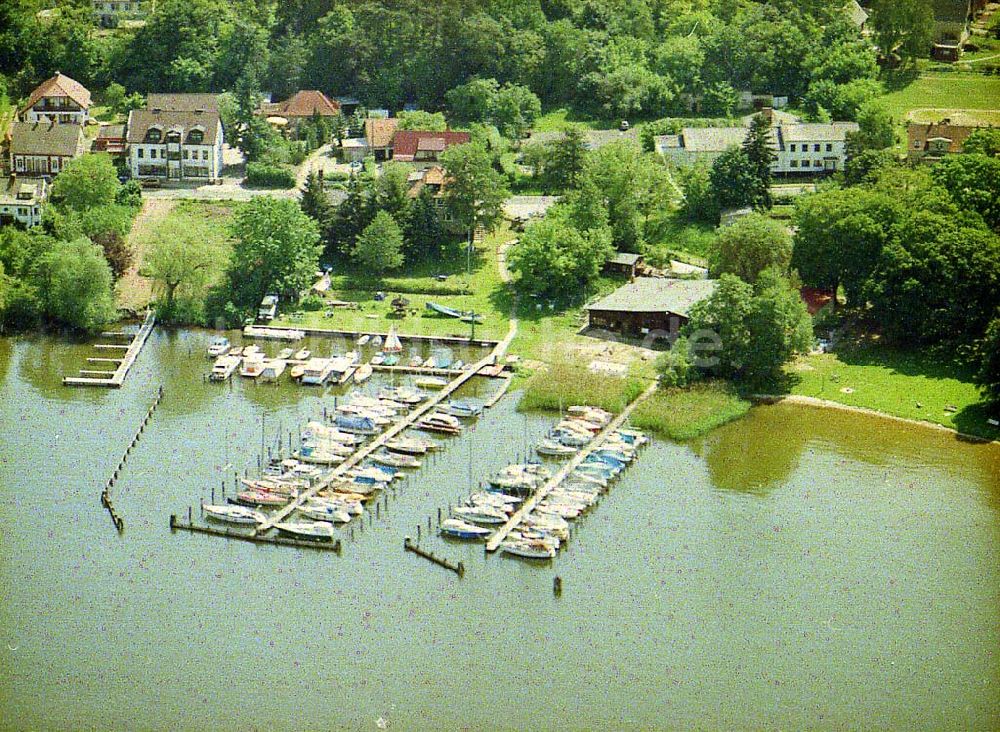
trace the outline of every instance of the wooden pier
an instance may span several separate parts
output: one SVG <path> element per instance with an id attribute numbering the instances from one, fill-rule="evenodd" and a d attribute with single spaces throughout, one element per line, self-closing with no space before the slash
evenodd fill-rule
<path id="1" fill-rule="evenodd" d="M 485 546 L 486 552 L 494 552 L 506 538 L 508 534 L 520 524 L 525 515 L 529 514 L 540 501 L 559 485 L 594 451 L 600 448 L 610 435 L 623 426 L 636 407 L 656 390 L 658 384 L 654 383 L 615 417 L 561 469 L 531 496 L 522 505 L 510 518 L 507 523 L 496 530 L 488 539 Z"/>
<path id="2" fill-rule="evenodd" d="M 389 334 L 372 331 L 348 331 L 332 329 L 290 327 L 266 326 L 253 326 L 255 330 L 264 331 L 271 329 L 281 331 L 295 330 L 304 332 L 308 336 L 349 338 L 355 340 L 364 335 L 385 337 Z M 414 335 L 397 334 L 401 341 L 415 341 L 436 342 L 444 344 L 469 345 L 479 345 L 485 347 L 495 347 L 499 341 L 492 339 L 477 338 L 471 339 L 466 337 Z"/>
<path id="3" fill-rule="evenodd" d="M 276 523 L 283 521 L 309 499 L 338 481 L 347 472 L 384 446 L 387 442 L 406 430 L 411 428 L 424 416 L 435 409 L 440 403 L 477 374 L 480 369 L 493 363 L 497 352 L 504 342 L 500 342 L 492 353 L 475 364 L 471 369 L 459 372 L 458 376 L 428 400 L 419 405 L 404 418 L 390 427 L 369 443 L 359 448 L 355 453 L 333 468 L 321 479 L 298 495 L 295 499 L 272 515 L 256 529 L 256 534 L 261 535 L 271 530 Z"/>
<path id="4" fill-rule="evenodd" d="M 454 563 L 446 559 L 437 556 L 432 553 L 422 549 L 407 536 L 404 540 L 404 550 L 413 553 L 426 559 L 437 565 L 454 572 L 461 578 L 464 574 L 465 569 L 463 562 Z"/>
<path id="5" fill-rule="evenodd" d="M 72 386 L 98 386 L 116 388 L 120 388 L 145 343 L 155 324 L 155 317 L 152 311 L 148 311 L 144 322 L 129 344 L 95 344 L 95 350 L 125 350 L 121 358 L 88 358 L 88 362 L 109 363 L 118 363 L 117 368 L 113 371 L 86 369 L 80 369 L 80 376 L 74 377 L 64 377 L 62 384 Z M 128 337 L 126 333 L 116 332 L 101 334 L 107 337 Z"/>

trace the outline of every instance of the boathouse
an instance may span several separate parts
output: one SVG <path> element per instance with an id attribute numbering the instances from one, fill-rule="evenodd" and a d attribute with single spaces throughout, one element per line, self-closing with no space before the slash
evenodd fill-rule
<path id="1" fill-rule="evenodd" d="M 606 261 L 602 268 L 603 273 L 615 276 L 625 276 L 631 279 L 635 278 L 639 269 L 643 266 L 644 261 L 642 255 L 636 253 L 622 252 L 618 252 Z"/>
<path id="2" fill-rule="evenodd" d="M 629 336 L 644 336 L 658 331 L 665 334 L 674 332 L 687 322 L 691 308 L 697 303 L 707 298 L 715 291 L 716 280 L 639 277 L 588 306 L 589 326 Z"/>

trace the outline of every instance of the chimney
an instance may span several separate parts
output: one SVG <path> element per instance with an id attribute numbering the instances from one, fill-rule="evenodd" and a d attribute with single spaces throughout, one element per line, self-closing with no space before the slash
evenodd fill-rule
<path id="1" fill-rule="evenodd" d="M 163 110 L 159 107 L 153 107 L 151 110 L 153 114 L 160 114 Z"/>
<path id="2" fill-rule="evenodd" d="M 197 108 L 193 111 L 196 115 L 200 115 L 206 111 L 202 108 Z"/>
<path id="3" fill-rule="evenodd" d="M 762 116 L 767 120 L 769 124 L 774 124 L 774 111 L 772 106 L 766 106 L 761 109 L 760 114 Z"/>

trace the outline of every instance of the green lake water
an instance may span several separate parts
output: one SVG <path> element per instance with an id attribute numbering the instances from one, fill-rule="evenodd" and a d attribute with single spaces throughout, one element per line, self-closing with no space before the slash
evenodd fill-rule
<path id="1" fill-rule="evenodd" d="M 121 729 L 210 730 L 387 729 L 411 730 L 796 729 L 993 730 L 1000 724 L 1000 448 L 963 443 L 946 433 L 844 413 L 789 406 L 763 407 L 692 445 L 655 442 L 576 527 L 568 548 L 551 564 L 537 566 L 424 534 L 423 546 L 467 566 L 463 579 L 403 550 L 403 538 L 496 469 L 518 458 L 555 421 L 551 415 L 520 415 L 512 393 L 394 492 L 380 517 L 345 537 L 342 555 L 244 543 L 168 530 L 168 515 L 184 513 L 228 477 L 256 465 L 263 430 L 265 450 L 334 401 L 307 387 L 204 384 L 206 333 L 155 331 L 122 390 L 70 389 L 59 384 L 95 354 L 91 347 L 37 337 L 0 340 L 0 729 Z M 127 525 L 123 537 L 115 532 L 98 496 L 160 383 L 166 396 L 120 477 L 113 496 Z M 469 390 L 486 396 L 497 384 L 477 379 Z M 555 575 L 563 579 L 562 596 L 552 596 Z"/>

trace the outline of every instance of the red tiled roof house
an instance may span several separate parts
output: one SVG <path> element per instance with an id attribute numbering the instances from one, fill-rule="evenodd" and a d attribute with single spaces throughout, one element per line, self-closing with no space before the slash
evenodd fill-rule
<path id="1" fill-rule="evenodd" d="M 393 146 L 392 155 L 393 159 L 401 162 L 428 163 L 438 162 L 441 153 L 451 146 L 469 143 L 471 139 L 470 134 L 466 132 L 445 131 L 441 132 L 408 130 L 398 130 L 393 137 Z"/>
<path id="2" fill-rule="evenodd" d="M 33 90 L 19 114 L 19 120 L 26 122 L 50 122 L 82 124 L 86 122 L 91 101 L 91 94 L 83 85 L 58 71 L 54 76 L 45 81 Z"/>

